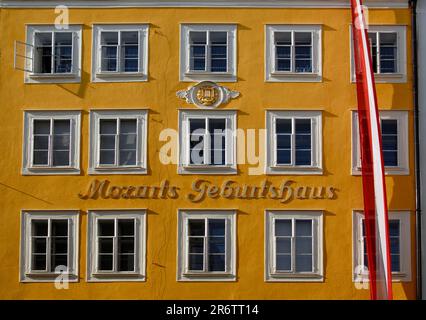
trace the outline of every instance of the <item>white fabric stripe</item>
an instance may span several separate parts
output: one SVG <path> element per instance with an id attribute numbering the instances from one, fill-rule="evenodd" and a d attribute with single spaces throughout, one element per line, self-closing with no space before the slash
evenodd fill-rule
<path id="1" fill-rule="evenodd" d="M 385 254 L 387 246 L 386 241 L 385 214 L 384 201 L 384 187 L 382 180 L 383 175 L 380 157 L 381 157 L 381 153 L 379 139 L 378 135 L 376 107 L 375 103 L 372 78 L 370 72 L 371 68 L 369 59 L 368 58 L 367 41 L 365 36 L 365 32 L 361 32 L 364 58 L 366 65 L 366 70 L 368 90 L 368 95 L 370 107 L 369 110 L 371 123 L 370 121 L 372 136 L 372 153 L 375 199 L 376 210 L 375 211 L 381 250 L 382 254 L 380 257 L 385 267 L 386 288 L 388 289 L 388 271 L 390 267 Z M 362 13 L 362 8 L 359 0 L 356 0 L 357 4 L 358 18 L 361 30 L 366 30 Z"/>

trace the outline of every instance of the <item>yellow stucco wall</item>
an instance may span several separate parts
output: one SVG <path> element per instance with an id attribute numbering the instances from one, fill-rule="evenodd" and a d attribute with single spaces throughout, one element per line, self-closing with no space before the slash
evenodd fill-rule
<path id="1" fill-rule="evenodd" d="M 351 110 L 356 109 L 356 87 L 349 80 L 349 35 L 350 9 L 288 9 L 128 8 L 123 9 L 70 9 L 70 24 L 83 24 L 82 49 L 82 82 L 75 84 L 24 84 L 23 72 L 13 69 L 13 40 L 25 41 L 25 24 L 52 24 L 55 18 L 54 9 L 2 9 L 0 19 L 0 137 L 0 272 L 0 299 L 200 299 L 369 299 L 369 291 L 355 289 L 352 278 L 352 210 L 363 208 L 361 177 L 351 176 Z M 178 108 L 195 108 L 176 97 L 176 91 L 187 88 L 190 84 L 179 82 L 179 23 L 237 23 L 238 82 L 224 84 L 242 94 L 221 109 L 238 109 L 238 128 L 264 128 L 266 108 L 280 108 L 286 110 L 323 110 L 323 154 L 324 174 L 320 176 L 267 176 L 268 180 L 278 186 L 282 179 L 293 179 L 300 185 L 331 185 L 338 188 L 337 200 L 294 200 L 286 204 L 271 199 L 245 200 L 207 199 L 200 203 L 191 203 L 184 197 L 197 177 L 177 175 L 176 165 L 162 165 L 158 160 L 160 130 L 167 128 L 178 128 Z M 70 284 L 69 290 L 56 290 L 52 283 L 19 283 L 20 213 L 21 209 L 79 209 L 81 214 L 79 252 L 79 282 Z M 237 282 L 214 282 L 185 283 L 176 281 L 176 266 L 177 208 L 238 208 L 237 227 Z M 146 282 L 126 283 L 86 283 L 86 243 L 87 209 L 148 208 L 147 233 Z M 305 209 L 324 210 L 324 283 L 264 283 L 264 211 L 268 209 Z M 148 175 L 91 176 L 87 175 L 89 136 L 89 110 L 97 108 L 149 108 Z M 23 109 L 65 110 L 82 110 L 81 151 L 81 176 L 21 176 L 22 155 Z M 265 24 L 323 24 L 323 81 L 319 83 L 264 83 L 264 30 Z M 141 83 L 90 83 L 92 34 L 92 23 L 149 23 L 149 81 Z M 386 176 L 389 208 L 415 211 L 412 112 L 411 33 L 409 9 L 392 10 L 370 10 L 370 24 L 407 24 L 408 82 L 401 84 L 377 84 L 378 103 L 381 109 L 409 110 L 410 176 Z M 174 200 L 139 200 L 111 199 L 81 200 L 76 196 L 95 178 L 107 178 L 115 185 L 159 184 L 163 178 L 181 187 L 179 198 Z M 394 296 L 399 299 L 415 299 L 415 243 L 413 214 L 412 219 L 412 282 L 394 283 Z M 238 182 L 259 185 L 265 176 L 248 176 L 249 165 L 239 165 L 239 174 L 228 178 Z M 228 177 L 220 176 L 202 176 L 208 180 L 219 185 Z"/>

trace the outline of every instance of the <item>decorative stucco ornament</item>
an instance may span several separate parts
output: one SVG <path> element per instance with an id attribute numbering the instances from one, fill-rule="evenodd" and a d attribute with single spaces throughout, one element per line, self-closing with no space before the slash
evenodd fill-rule
<path id="1" fill-rule="evenodd" d="M 239 92 L 231 90 L 225 87 L 219 85 L 213 82 L 207 81 L 203 81 L 185 90 L 181 90 L 177 91 L 176 95 L 180 98 L 185 99 L 187 103 L 193 104 L 200 108 L 215 108 L 222 104 L 226 103 L 231 99 L 237 98 L 240 94 Z"/>

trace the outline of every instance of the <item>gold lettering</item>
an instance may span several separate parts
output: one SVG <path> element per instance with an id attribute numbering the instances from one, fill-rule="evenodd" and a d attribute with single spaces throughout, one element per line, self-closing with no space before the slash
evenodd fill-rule
<path id="1" fill-rule="evenodd" d="M 293 197 L 293 189 L 290 185 L 295 182 L 291 180 L 286 180 L 282 182 L 280 189 L 280 193 L 281 203 L 285 203 L 290 201 Z"/>
<path id="2" fill-rule="evenodd" d="M 96 199 L 99 195 L 104 198 L 108 198 L 107 194 L 106 196 L 105 194 L 105 190 L 108 183 L 109 183 L 108 180 L 104 180 L 100 181 L 96 179 L 94 179 L 89 186 L 87 191 L 84 193 L 79 193 L 78 195 L 80 199 Z"/>
<path id="3" fill-rule="evenodd" d="M 195 180 L 192 184 L 192 190 L 198 193 L 199 194 L 188 194 L 186 198 L 192 202 L 198 202 L 204 199 L 205 198 L 207 186 L 204 184 L 209 181 L 198 179 L 200 180 Z"/>

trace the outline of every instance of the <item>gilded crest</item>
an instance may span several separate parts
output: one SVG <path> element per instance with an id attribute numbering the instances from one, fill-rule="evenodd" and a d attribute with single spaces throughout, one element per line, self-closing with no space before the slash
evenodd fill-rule
<path id="1" fill-rule="evenodd" d="M 211 106 L 215 104 L 218 98 L 219 94 L 219 93 L 216 87 L 210 85 L 206 85 L 198 88 L 196 95 L 198 101 L 203 105 L 207 106 Z"/>

